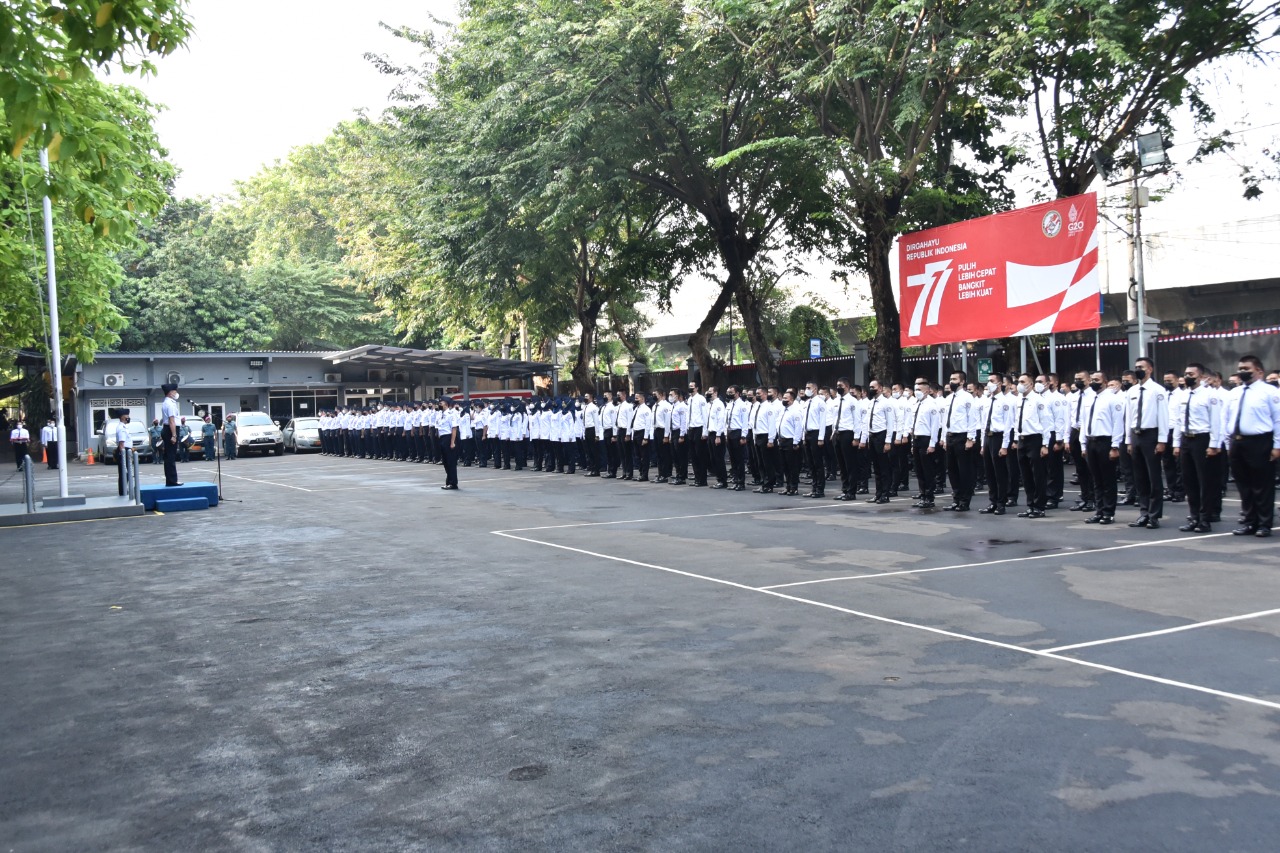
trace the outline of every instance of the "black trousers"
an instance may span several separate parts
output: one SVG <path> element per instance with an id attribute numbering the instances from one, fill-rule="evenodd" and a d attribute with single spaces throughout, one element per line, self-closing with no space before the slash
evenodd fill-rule
<path id="1" fill-rule="evenodd" d="M 780 437 L 777 444 L 780 448 L 782 468 L 787 492 L 798 491 L 800 470 L 800 462 L 801 446 L 791 439 Z"/>
<path id="2" fill-rule="evenodd" d="M 1027 496 L 1027 508 L 1043 511 L 1046 505 L 1047 473 L 1045 458 L 1041 454 L 1043 439 L 1040 434 L 1033 434 L 1019 438 L 1018 456 L 1021 470 L 1023 486 Z"/>
<path id="3" fill-rule="evenodd" d="M 654 428 L 654 439 L 657 461 L 657 478 L 662 479 L 667 479 L 671 477 L 673 455 L 672 444 L 667 440 L 666 429 L 659 427 Z"/>
<path id="4" fill-rule="evenodd" d="M 441 458 L 445 471 L 445 485 L 458 486 L 457 470 L 459 449 L 451 446 L 450 436 L 443 436 L 441 440 Z"/>
<path id="5" fill-rule="evenodd" d="M 759 435 L 755 440 L 758 462 L 760 469 L 759 473 L 762 487 L 767 488 L 774 488 L 777 483 L 777 470 L 774 464 L 774 450 L 768 447 L 767 435 Z"/>
<path id="6" fill-rule="evenodd" d="M 643 431 L 637 431 L 632 434 L 631 446 L 635 449 L 636 459 L 636 471 L 640 480 L 647 480 L 650 467 L 650 449 L 646 442 L 646 437 Z"/>
<path id="7" fill-rule="evenodd" d="M 1063 495 L 1065 482 L 1064 461 L 1064 451 L 1056 447 L 1057 443 L 1064 439 L 1053 432 L 1050 440 L 1049 453 L 1046 459 L 1046 479 L 1047 499 L 1055 501 L 1060 501 Z"/>
<path id="8" fill-rule="evenodd" d="M 604 441 L 605 445 L 604 449 L 605 461 L 607 472 L 610 476 L 616 476 L 620 460 L 617 444 L 615 437 L 616 429 L 606 429 L 604 432 Z"/>
<path id="9" fill-rule="evenodd" d="M 1171 496 L 1180 498 L 1186 493 L 1187 489 L 1184 484 L 1183 467 L 1180 456 L 1175 458 L 1172 452 L 1172 429 L 1165 437 L 1167 448 L 1162 458 L 1164 481 Z"/>
<path id="10" fill-rule="evenodd" d="M 45 446 L 45 452 L 47 459 L 47 464 L 49 469 L 57 469 L 58 465 L 58 452 L 59 444 L 57 440 L 49 441 Z"/>
<path id="11" fill-rule="evenodd" d="M 125 487 L 127 461 L 126 463 L 127 454 L 117 449 L 116 458 L 116 464 L 118 471 L 118 492 L 119 496 L 125 496 L 126 492 Z"/>
<path id="12" fill-rule="evenodd" d="M 1005 434 L 998 432 L 989 432 L 984 435 L 982 451 L 983 464 L 986 472 L 988 499 L 992 506 L 1003 506 L 1008 498 L 1008 487 L 1007 450 L 1005 457 L 1000 456 Z"/>
<path id="13" fill-rule="evenodd" d="M 892 487 L 892 491 L 910 488 L 910 474 L 913 458 L 913 449 L 911 444 L 893 444 L 891 451 L 894 476 Z"/>
<path id="14" fill-rule="evenodd" d="M 913 455 L 918 480 L 919 490 L 923 500 L 932 501 L 935 495 L 936 469 L 937 451 L 930 453 L 929 449 L 933 444 L 932 435 L 916 435 L 912 437 L 910 449 Z"/>
<path id="15" fill-rule="evenodd" d="M 689 427 L 686 444 L 691 454 L 693 471 L 695 484 L 706 485 L 709 462 L 709 456 L 707 447 L 705 443 L 703 427 Z"/>
<path id="16" fill-rule="evenodd" d="M 837 432 L 833 442 L 841 480 L 842 493 L 851 497 L 856 494 L 856 451 L 852 444 L 854 433 L 850 430 Z"/>
<path id="17" fill-rule="evenodd" d="M 975 476 L 973 468 L 973 458 L 966 448 L 968 433 L 949 433 L 946 437 L 948 472 L 955 502 L 964 506 L 971 501 L 974 489 Z"/>
<path id="18" fill-rule="evenodd" d="M 622 472 L 625 477 L 630 477 L 634 476 L 635 470 L 635 463 L 633 443 L 632 439 L 630 435 L 624 435 L 619 442 L 619 446 Z"/>
<path id="19" fill-rule="evenodd" d="M 1079 484 L 1082 501 L 1090 502 L 1094 501 L 1094 491 L 1091 471 L 1085 457 L 1086 449 L 1080 441 L 1080 432 L 1079 428 L 1073 428 L 1070 433 L 1068 448 L 1072 458 Z"/>
<path id="20" fill-rule="evenodd" d="M 1270 461 L 1272 442 L 1271 433 L 1254 436 L 1238 436 L 1233 438 L 1230 453 L 1231 471 L 1240 494 L 1245 526 L 1261 528 L 1271 528 L 1274 520 L 1275 486 L 1274 470 Z"/>
<path id="21" fill-rule="evenodd" d="M 805 446 L 809 463 L 809 468 L 812 480 L 812 494 L 825 495 L 826 470 L 825 459 L 825 445 L 824 432 L 820 430 L 809 430 L 805 436 Z M 818 444 L 821 439 L 823 444 Z"/>
<path id="22" fill-rule="evenodd" d="M 761 465 L 756 440 L 754 433 L 749 432 L 747 435 L 746 456 L 746 464 L 754 485 L 762 481 L 761 474 Z"/>
<path id="23" fill-rule="evenodd" d="M 1096 513 L 1101 516 L 1114 517 L 1117 501 L 1118 459 L 1112 459 L 1110 455 L 1113 448 L 1110 435 L 1087 438 L 1084 450 L 1093 492 L 1083 494 L 1085 498 L 1094 502 L 1096 507 Z"/>
<path id="24" fill-rule="evenodd" d="M 869 434 L 867 450 L 869 454 L 872 468 L 874 472 L 876 487 L 876 498 L 888 498 L 892 487 L 891 455 L 890 448 L 886 448 L 887 435 L 885 431 L 881 431 Z"/>
<path id="25" fill-rule="evenodd" d="M 166 424 L 162 427 L 162 445 L 164 457 L 165 486 L 176 486 L 179 482 L 177 468 L 177 446 L 176 442 L 169 440 L 175 436 L 170 425 Z"/>
<path id="26" fill-rule="evenodd" d="M 710 433 L 705 443 L 707 448 L 709 463 L 709 474 L 715 477 L 717 484 L 727 484 L 726 453 L 725 438 L 722 434 Z"/>
<path id="27" fill-rule="evenodd" d="M 1158 429 L 1134 430 L 1133 442 L 1130 448 L 1139 511 L 1144 515 L 1155 518 L 1163 517 L 1163 476 L 1162 457 L 1156 453 L 1156 445 L 1159 440 Z"/>
<path id="28" fill-rule="evenodd" d="M 684 483 L 687 479 L 689 463 L 690 446 L 686 435 L 673 430 L 672 438 L 673 454 L 673 476 L 677 482 Z"/>
<path id="29" fill-rule="evenodd" d="M 730 477 L 735 485 L 741 485 L 745 484 L 745 458 L 747 449 L 741 430 L 729 430 L 727 439 L 730 464 Z"/>
<path id="30" fill-rule="evenodd" d="M 587 459 L 587 465 L 590 474 L 598 474 L 600 469 L 596 432 L 596 427 L 589 427 L 585 429 L 585 436 L 584 440 Z"/>
<path id="31" fill-rule="evenodd" d="M 1220 503 L 1221 485 L 1216 476 L 1216 466 L 1211 466 L 1207 452 L 1210 436 L 1206 433 L 1193 436 L 1183 436 L 1179 453 L 1179 459 L 1181 470 L 1181 481 L 1185 490 L 1190 516 L 1197 521 L 1206 522 L 1212 514 L 1209 510 L 1214 506 L 1213 499 L 1218 498 Z"/>

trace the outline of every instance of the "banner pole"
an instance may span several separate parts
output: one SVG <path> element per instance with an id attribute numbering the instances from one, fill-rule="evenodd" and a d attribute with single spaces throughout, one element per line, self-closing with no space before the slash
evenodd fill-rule
<path id="1" fill-rule="evenodd" d="M 1020 338 L 1020 362 L 1021 360 L 1020 373 L 1027 373 L 1027 339 L 1025 335 Z"/>
<path id="2" fill-rule="evenodd" d="M 1101 371 L 1100 333 L 1100 328 L 1095 328 L 1095 371 Z"/>
<path id="3" fill-rule="evenodd" d="M 1056 333 L 1050 333 L 1049 340 L 1049 369 L 1051 373 L 1057 373 L 1056 348 Z"/>

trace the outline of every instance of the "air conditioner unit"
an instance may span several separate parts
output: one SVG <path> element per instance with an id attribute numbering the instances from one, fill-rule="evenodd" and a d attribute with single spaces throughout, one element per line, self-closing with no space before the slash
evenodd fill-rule
<path id="1" fill-rule="evenodd" d="M 168 384 L 181 385 L 183 381 L 182 374 L 176 371 L 168 371 L 166 381 Z"/>
<path id="2" fill-rule="evenodd" d="M 103 383 L 105 387 L 121 387 L 125 385 L 125 378 L 124 374 L 108 374 L 104 375 Z"/>
<path id="3" fill-rule="evenodd" d="M 367 373 L 367 379 L 371 382 L 383 382 L 386 378 L 386 369 L 369 369 Z"/>
<path id="4" fill-rule="evenodd" d="M 324 381 L 330 383 L 340 383 L 342 380 L 342 373 L 326 373 L 324 376 Z"/>
<path id="5" fill-rule="evenodd" d="M 390 375 L 390 380 L 398 382 L 408 382 L 408 375 L 407 371 L 392 371 Z"/>

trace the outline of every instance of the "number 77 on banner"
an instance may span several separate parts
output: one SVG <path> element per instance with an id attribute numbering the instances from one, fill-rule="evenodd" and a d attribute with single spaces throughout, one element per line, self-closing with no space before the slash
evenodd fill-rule
<path id="1" fill-rule="evenodd" d="M 909 335 L 913 338 L 919 337 L 927 306 L 927 325 L 934 326 L 938 324 L 939 312 L 946 286 L 951 277 L 952 271 L 951 267 L 952 259 L 928 263 L 923 273 L 907 276 L 906 283 L 908 287 L 925 287 L 915 303 L 909 327 Z"/>

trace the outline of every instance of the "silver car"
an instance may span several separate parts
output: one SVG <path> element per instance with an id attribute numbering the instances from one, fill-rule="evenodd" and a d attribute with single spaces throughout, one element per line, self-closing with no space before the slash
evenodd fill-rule
<path id="1" fill-rule="evenodd" d="M 319 429 L 320 423 L 319 419 L 315 417 L 302 417 L 290 420 L 283 430 L 283 440 L 285 449 L 296 453 L 303 450 L 313 450 L 318 451 L 322 449 Z"/>
<path id="2" fill-rule="evenodd" d="M 98 436 L 97 447 L 97 453 L 103 463 L 114 464 L 117 446 L 115 435 L 118 419 L 113 418 L 106 421 Z M 153 450 L 147 428 L 144 424 L 131 421 L 127 426 L 134 449 L 138 452 L 140 461 L 149 461 L 153 455 Z"/>
<path id="3" fill-rule="evenodd" d="M 259 451 L 264 455 L 269 452 L 278 455 L 282 455 L 284 444 L 283 435 L 279 427 L 265 412 L 240 412 L 235 415 L 237 427 L 236 436 L 237 454 L 242 456 L 248 451 Z"/>

